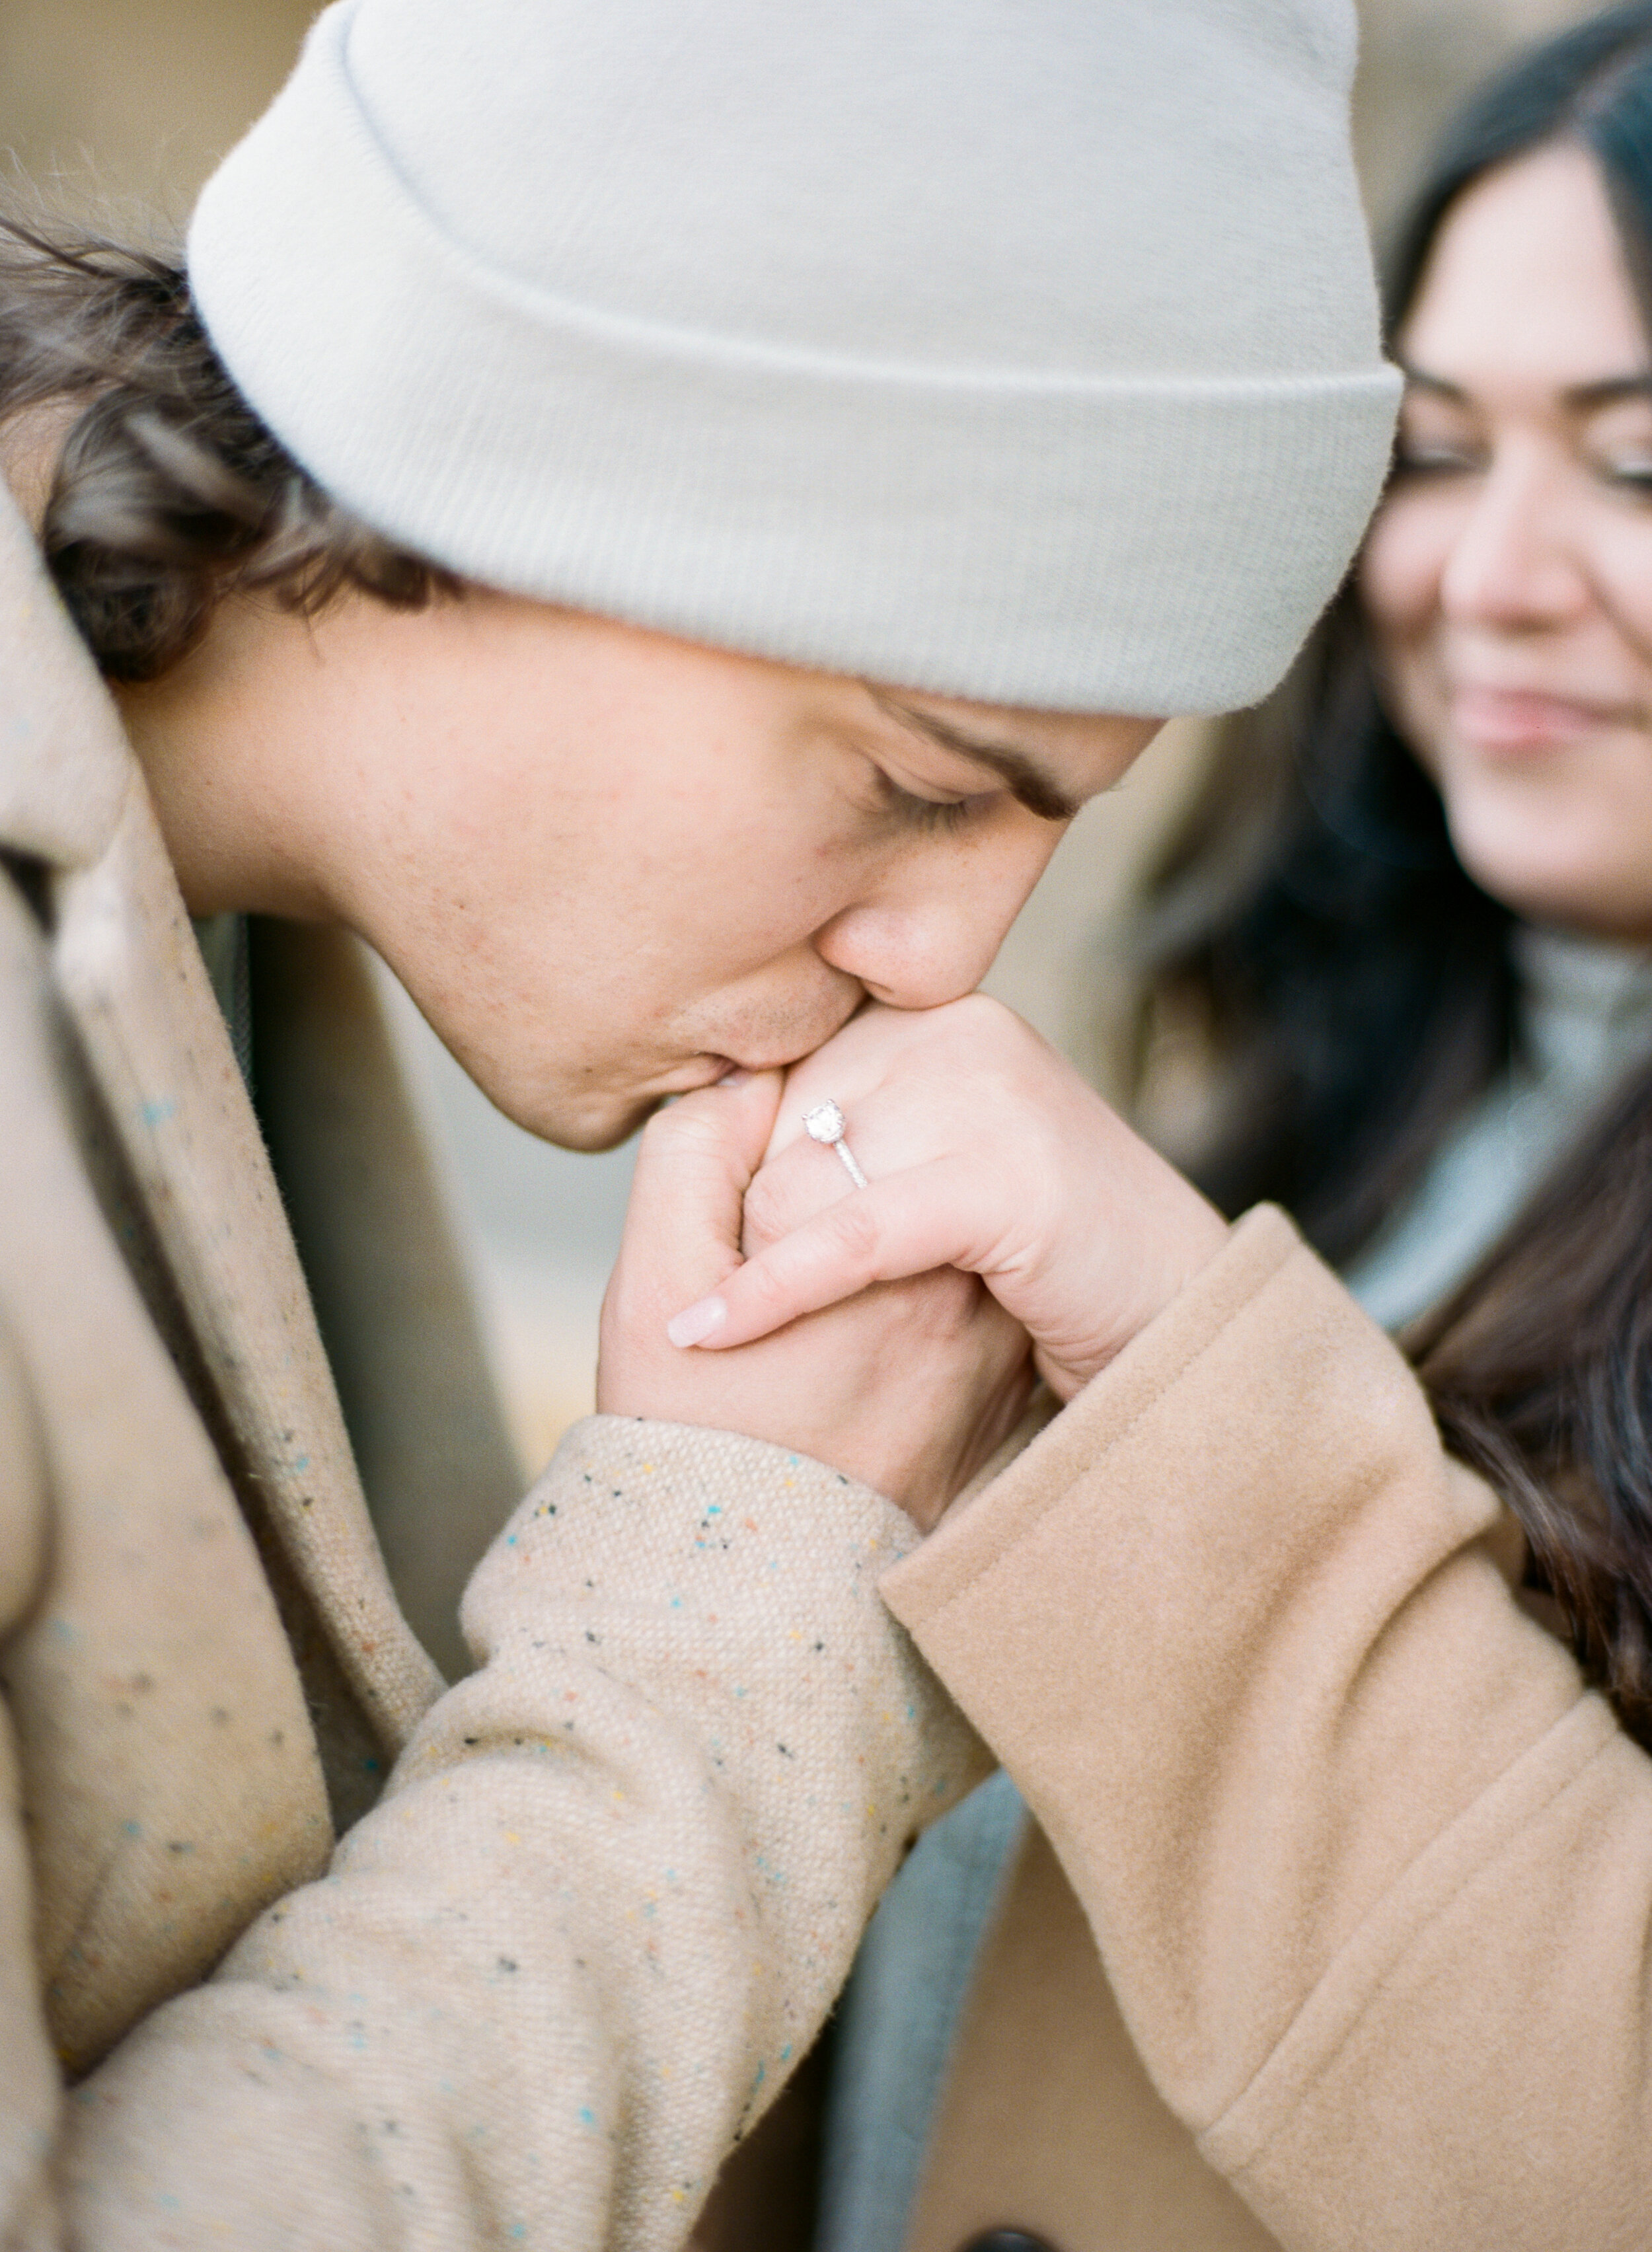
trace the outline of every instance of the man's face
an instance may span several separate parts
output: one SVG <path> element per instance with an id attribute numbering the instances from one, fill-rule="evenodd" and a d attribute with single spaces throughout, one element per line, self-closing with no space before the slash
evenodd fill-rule
<path id="1" fill-rule="evenodd" d="M 226 605 L 201 650 L 160 685 L 128 694 L 127 708 L 192 912 L 231 907 L 344 921 L 382 954 L 452 1052 L 499 1107 L 524 1127 L 570 1147 L 601 1149 L 623 1137 L 664 1096 L 807 1054 L 847 1020 L 866 994 L 903 1008 L 937 1005 L 975 987 L 1079 803 L 1118 779 L 1156 730 L 1156 720 L 999 711 L 746 658 L 511 597 L 474 590 L 411 615 L 352 599 L 306 625 L 260 605 Z"/>

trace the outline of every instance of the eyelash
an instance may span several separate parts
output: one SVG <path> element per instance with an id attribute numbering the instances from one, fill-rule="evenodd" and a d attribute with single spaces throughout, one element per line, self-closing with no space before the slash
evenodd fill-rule
<path id="1" fill-rule="evenodd" d="M 1391 474 L 1392 480 L 1420 483 L 1478 474 L 1482 465 L 1468 454 L 1444 448 L 1420 448 L 1412 453 L 1401 448 L 1395 453 Z M 1652 497 L 1652 463 L 1643 467 L 1614 466 L 1602 462 L 1598 472 L 1604 483 L 1642 499 Z"/>
<path id="2" fill-rule="evenodd" d="M 968 797 L 954 800 L 930 800 L 902 788 L 881 768 L 878 768 L 880 793 L 886 809 L 906 824 L 931 833 L 948 833 L 966 824 L 978 800 Z"/>
<path id="3" fill-rule="evenodd" d="M 1474 473 L 1477 465 L 1466 453 L 1445 448 L 1419 448 L 1409 451 L 1402 447 L 1395 452 L 1391 475 L 1396 479 L 1406 478 L 1420 480 Z"/>

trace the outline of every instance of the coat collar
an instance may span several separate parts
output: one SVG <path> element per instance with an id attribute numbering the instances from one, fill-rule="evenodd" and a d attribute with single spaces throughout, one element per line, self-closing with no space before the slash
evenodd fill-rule
<path id="1" fill-rule="evenodd" d="M 400 1616 L 374 1537 L 303 1275 L 260 1135 L 139 769 L 101 681 L 51 587 L 29 532 L 0 487 L 0 846 L 45 862 L 51 871 L 53 974 L 156 1230 L 187 1318 L 267 1518 L 381 1743 L 395 1752 L 438 1692 L 441 1678 Z"/>
<path id="2" fill-rule="evenodd" d="M 31 532 L 0 479 L 0 847 L 63 869 L 87 866 L 101 857 L 113 838 L 128 791 L 132 757 L 117 716 L 89 654 L 67 619 Z"/>

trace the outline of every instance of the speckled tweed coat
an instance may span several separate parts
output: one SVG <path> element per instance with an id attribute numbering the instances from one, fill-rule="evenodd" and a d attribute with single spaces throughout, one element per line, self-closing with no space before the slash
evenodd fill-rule
<path id="1" fill-rule="evenodd" d="M 1035 1818 L 975 1982 L 912 2223 L 911 2252 L 945 2252 L 1007 2224 L 1065 2251 L 1641 2252 L 1652 2236 L 1652 1767 L 1511 1593 L 1522 1553 L 1483 1486 L 1447 1463 L 1400 1359 L 1275 1214 L 1263 1211 L 1105 1374 L 922 1545 L 888 1505 L 816 1464 L 725 1435 L 595 1419 L 580 1428 L 487 1551 L 464 1604 L 476 1670 L 447 1693 L 380 1561 L 356 1463 L 426 1640 L 447 1639 L 454 1581 L 504 1505 L 509 1474 L 444 1241 L 351 949 L 316 936 L 269 934 L 257 1008 L 271 1171 L 126 744 L 12 518 L 0 510 L 0 2242 L 31 2248 L 649 2248 L 680 2244 L 724 2152 L 755 2121 L 703 2230 L 716 2252 L 779 2252 L 783 2118 L 759 2116 L 816 2032 L 904 1840 L 983 1765 L 937 1676 L 1017 1780 Z M 281 1200 L 302 1239 L 337 1389 Z"/>
<path id="2" fill-rule="evenodd" d="M 506 1523 L 469 1595 L 475 1671 L 449 1692 L 392 1594 L 288 1223 L 133 760 L 13 512 L 0 508 L 0 2243 L 113 2246 L 662 2246 L 681 2242 L 722 2155 L 810 2043 L 920 1806 L 944 1807 L 979 1767 L 979 1750 L 876 1596 L 875 1573 L 911 1536 L 899 1512 L 829 1471 L 741 1439 L 600 1420 L 586 1427 Z M 458 1582 L 517 1498 L 459 1283 L 357 958 L 333 939 L 267 932 L 256 1008 L 267 1121 L 389 1551 L 430 1638 L 452 1646 Z M 845 1811 L 824 1853 L 815 1838 L 822 1804 Z"/>

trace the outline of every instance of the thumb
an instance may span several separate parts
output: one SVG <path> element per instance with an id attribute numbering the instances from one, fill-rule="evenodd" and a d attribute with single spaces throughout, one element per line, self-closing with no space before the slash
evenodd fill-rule
<path id="1" fill-rule="evenodd" d="M 675 1310 L 692 1296 L 716 1288 L 739 1262 L 743 1200 L 774 1127 L 783 1076 L 774 1071 L 736 1076 L 683 1098 L 655 1116 L 641 1140 L 621 1255 L 632 1289 Z"/>

